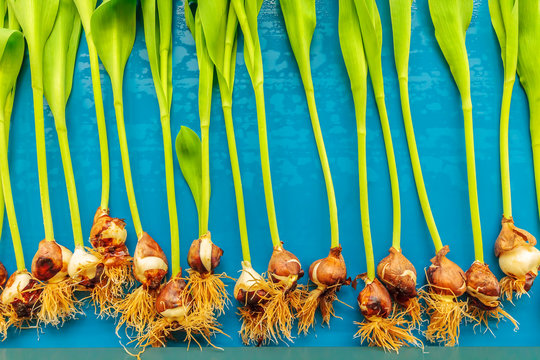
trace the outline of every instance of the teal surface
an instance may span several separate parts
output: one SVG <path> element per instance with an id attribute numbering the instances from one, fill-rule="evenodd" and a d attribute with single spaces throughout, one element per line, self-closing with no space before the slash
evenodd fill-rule
<path id="1" fill-rule="evenodd" d="M 287 38 L 278 1 L 266 0 L 258 17 L 264 66 L 271 167 L 281 238 L 307 269 L 313 260 L 326 256 L 331 242 L 325 189 L 300 78 Z M 466 270 L 474 260 L 467 190 L 463 122 L 458 93 L 435 39 L 426 0 L 417 0 L 414 4 L 410 68 L 411 107 L 424 175 L 434 215 L 444 242 L 451 246 L 451 258 Z M 336 190 L 342 244 L 350 276 L 366 271 L 360 222 L 355 120 L 349 83 L 340 52 L 337 29 L 337 1 L 317 0 L 317 25 L 312 46 L 312 64 L 316 98 Z M 481 216 L 485 245 L 486 260 L 498 277 L 502 276 L 491 248 L 499 231 L 502 211 L 499 170 L 498 123 L 502 84 L 502 69 L 499 47 L 490 23 L 487 0 L 475 0 L 474 14 L 467 38 L 471 73 L 476 155 Z M 170 254 L 161 129 L 139 12 L 137 39 L 126 69 L 124 93 L 126 124 L 135 188 L 144 229 Z M 434 252 L 417 199 L 401 116 L 397 79 L 395 74 L 388 1 L 377 1 L 383 24 L 383 66 L 387 102 L 398 167 L 403 210 L 402 248 L 417 268 L 420 285 L 425 283 L 423 272 Z M 26 61 L 19 80 L 10 141 L 10 157 L 14 196 L 28 266 L 40 240 L 44 237 L 39 199 L 29 67 Z M 246 201 L 247 217 L 254 267 L 264 273 L 272 250 L 266 216 L 259 157 L 255 106 L 251 83 L 239 54 L 233 108 Z M 72 95 L 68 105 L 68 128 L 84 231 L 87 235 L 99 200 L 101 185 L 100 162 L 87 47 L 83 38 L 77 61 Z M 225 252 L 219 269 L 234 277 L 240 268 L 241 255 L 232 180 L 219 94 L 215 88 L 210 132 L 212 192 L 209 226 L 214 240 Z M 512 103 L 510 145 L 514 215 L 518 225 L 536 235 L 540 234 L 533 175 L 527 104 L 523 90 L 516 84 Z M 379 121 L 370 86 L 368 102 L 368 173 L 371 217 L 376 260 L 385 256 L 390 245 L 392 214 L 388 171 Z M 173 68 L 173 137 L 184 124 L 198 131 L 197 94 L 198 70 L 193 40 L 184 22 L 181 1 L 175 1 Z M 89 308 L 86 317 L 66 323 L 60 330 L 49 328 L 38 334 L 36 330 L 12 331 L 1 348 L 121 347 L 111 320 L 97 320 Z M 540 346 L 537 332 L 540 314 L 537 284 L 530 295 L 504 307 L 521 323 L 517 333 L 508 321 L 493 325 L 492 333 L 470 326 L 462 326 L 460 346 Z M 339 297 L 352 308 L 336 303 L 336 313 L 343 319 L 332 319 L 330 328 L 317 325 L 309 336 L 299 336 L 291 346 L 308 347 L 315 346 L 358 347 L 353 321 L 362 321 L 356 303 L 357 290 L 343 288 Z M 71 224 L 58 144 L 50 111 L 45 114 L 50 187 L 56 239 L 61 244 L 72 247 Z M 111 157 L 112 192 L 110 205 L 113 216 L 125 217 L 129 227 L 128 246 L 133 252 L 136 241 L 124 187 L 110 83 L 103 69 L 102 75 Z M 187 267 L 186 252 L 197 233 L 196 208 L 177 165 L 175 169 L 181 236 L 182 266 Z M 240 347 L 239 324 L 234 303 L 220 320 L 230 337 L 218 335 L 214 344 L 224 347 Z M 0 256 L 10 272 L 16 269 L 7 224 L 0 243 Z M 92 351 L 77 351 L 70 356 L 93 356 Z M 470 351 L 465 349 L 447 352 L 450 357 Z M 0 358 L 11 358 L 15 351 L 2 351 Z M 296 358 L 302 354 L 279 349 Z M 369 356 L 386 356 L 377 350 Z M 345 350 L 344 356 L 355 354 L 354 350 Z M 169 346 L 186 346 L 173 341 Z M 227 283 L 232 293 L 233 281 Z"/>

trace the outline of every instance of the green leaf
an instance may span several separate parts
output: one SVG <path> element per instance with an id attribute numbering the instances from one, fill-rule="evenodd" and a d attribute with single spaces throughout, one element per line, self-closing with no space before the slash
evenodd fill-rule
<path id="1" fill-rule="evenodd" d="M 228 0 L 213 0 L 211 1 L 201 1 L 198 5 L 197 13 L 199 13 L 207 49 L 208 53 L 218 72 L 222 74 L 224 73 L 224 59 L 225 41 L 227 25 L 229 2 Z"/>
<path id="2" fill-rule="evenodd" d="M 394 51 L 397 72 L 399 77 L 408 77 L 408 67 L 411 36 L 411 22 L 412 0 L 390 0 L 389 2 L 390 6 Z"/>
<path id="3" fill-rule="evenodd" d="M 244 52 L 244 56 L 247 70 L 250 75 L 254 87 L 262 86 L 264 79 L 261 48 L 258 33 L 258 14 L 262 5 L 262 0 L 232 0 L 239 20 L 240 25 L 244 34 L 244 48 L 248 50 Z M 241 2 L 244 6 L 240 6 Z"/>
<path id="4" fill-rule="evenodd" d="M 100 5 L 94 12 L 91 18 L 91 30 L 98 54 L 111 79 L 114 93 L 121 93 L 123 79 L 124 69 L 133 47 L 136 35 L 136 12 L 137 0 L 108 0 Z"/>
<path id="5" fill-rule="evenodd" d="M 60 0 L 57 17 L 51 33 L 45 45 L 44 52 L 44 84 L 44 93 L 50 108 L 56 120 L 64 118 L 65 111 L 65 107 L 71 91 L 76 57 L 82 28 L 80 19 L 75 6 L 72 0 Z"/>
<path id="6" fill-rule="evenodd" d="M 517 69 L 521 84 L 527 93 L 530 103 L 535 102 L 540 103 L 540 67 L 538 61 L 540 50 L 540 7 L 536 1 L 525 1 L 519 1 L 519 46 L 518 65 Z"/>
<path id="7" fill-rule="evenodd" d="M 354 3 L 354 0 L 339 0 L 339 22 L 338 27 L 340 44 L 342 53 L 353 91 L 356 89 L 366 88 L 367 74 L 367 65 L 362 40 L 360 26 Z"/>
<path id="8" fill-rule="evenodd" d="M 518 0 L 489 0 L 489 7 L 492 23 L 498 38 L 501 50 L 501 55 L 503 62 L 505 76 L 505 80 L 509 80 L 513 81 L 515 78 L 517 65 L 518 53 L 519 14 L 519 4 Z"/>
<path id="9" fill-rule="evenodd" d="M 175 144 L 177 156 L 182 173 L 191 191 L 196 204 L 197 210 L 200 217 L 202 188 L 202 173 L 201 142 L 197 134 L 192 130 L 186 126 L 182 126 L 176 138 Z"/>
<path id="10" fill-rule="evenodd" d="M 6 0 L 0 0 L 0 28 L 3 28 L 7 26 L 3 25 L 7 23 L 7 4 Z"/>
<path id="11" fill-rule="evenodd" d="M 470 79 L 469 66 L 465 42 L 466 31 L 472 18 L 473 0 L 429 0 L 429 7 L 437 41 L 449 66 L 453 76 L 463 99 L 470 99 Z"/>
<path id="12" fill-rule="evenodd" d="M 7 99 L 16 83 L 17 78 L 21 67 L 24 55 L 24 39 L 22 34 L 18 31 L 10 30 L 1 28 L 0 31 L 0 109 L 3 111 Z"/>
<path id="13" fill-rule="evenodd" d="M 184 11 L 186 23 L 189 29 L 193 36 L 195 36 L 194 33 L 194 22 L 195 24 L 194 16 L 193 12 L 190 6 L 191 2 L 192 1 L 186 0 L 184 2 Z"/>
<path id="14" fill-rule="evenodd" d="M 299 66 L 303 78 L 310 75 L 310 47 L 316 25 L 316 13 L 315 0 L 280 0 L 281 7 L 285 22 L 288 37 L 294 54 Z"/>
<path id="15" fill-rule="evenodd" d="M 92 15 L 95 9 L 97 4 L 97 0 L 72 0 L 77 8 L 82 24 L 86 34 L 91 33 L 91 26 L 90 24 Z"/>
<path id="16" fill-rule="evenodd" d="M 22 29 L 30 50 L 31 56 L 35 56 L 36 60 L 41 58 L 44 45 L 53 27 L 58 9 L 59 5 L 59 0 L 8 0 L 11 8 L 15 13 L 17 19 Z"/>
<path id="17" fill-rule="evenodd" d="M 163 111 L 167 110 L 167 95 L 162 85 L 162 76 L 160 66 L 160 62 L 161 58 L 159 50 L 160 35 L 160 24 L 158 21 L 158 17 L 156 4 L 156 0 L 141 0 L 141 4 L 143 16 L 145 39 L 149 60 L 151 70 L 160 110 Z"/>
<path id="18" fill-rule="evenodd" d="M 366 58 L 370 73 L 373 86 L 376 96 L 384 95 L 384 89 L 381 58 L 382 46 L 382 28 L 380 18 L 375 0 L 355 0 L 355 6 L 359 21 Z"/>

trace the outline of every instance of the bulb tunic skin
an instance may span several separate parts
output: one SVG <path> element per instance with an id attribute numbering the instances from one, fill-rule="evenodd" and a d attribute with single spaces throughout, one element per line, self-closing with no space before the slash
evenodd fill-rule
<path id="1" fill-rule="evenodd" d="M 156 299 L 156 311 L 164 317 L 172 321 L 181 322 L 187 314 L 189 310 L 189 303 L 191 300 L 188 294 L 183 294 L 186 284 L 183 278 L 177 277 L 168 281 L 159 293 Z"/>
<path id="2" fill-rule="evenodd" d="M 296 288 L 298 279 L 303 278 L 304 272 L 301 267 L 301 263 L 295 255 L 284 249 L 282 245 L 274 248 L 268 267 L 269 278 L 275 283 L 283 283 L 288 289 L 292 289 Z"/>
<path id="3" fill-rule="evenodd" d="M 96 212 L 90 234 L 90 241 L 92 245 L 103 257 L 104 266 L 119 266 L 131 260 L 128 249 L 125 244 L 127 235 L 126 224 L 123 219 L 114 218 L 109 215 L 109 209 L 105 209 L 99 208 Z"/>
<path id="4" fill-rule="evenodd" d="M 459 266 L 447 258 L 446 256 L 450 250 L 448 246 L 444 246 L 436 255 L 435 257 L 431 259 L 432 265 L 429 266 L 426 272 L 428 281 L 432 292 L 441 295 L 447 295 L 459 297 L 465 293 L 467 288 L 465 274 Z"/>
<path id="5" fill-rule="evenodd" d="M 341 253 L 342 249 L 341 246 L 330 249 L 328 257 L 318 260 L 311 264 L 309 271 L 309 275 L 312 282 L 319 286 L 324 288 L 332 286 L 345 284 L 348 283 L 346 267 L 344 259 Z"/>
<path id="6" fill-rule="evenodd" d="M 0 297 L 1 302 L 4 304 L 12 307 L 18 319 L 27 319 L 32 317 L 39 306 L 39 298 L 42 290 L 37 288 L 39 283 L 36 279 L 32 278 L 31 274 L 25 271 L 17 271 L 11 275 L 6 284 L 6 286 Z"/>
<path id="7" fill-rule="evenodd" d="M 0 262 L 0 287 L 2 287 L 6 284 L 8 277 L 8 273 L 4 265 Z"/>
<path id="8" fill-rule="evenodd" d="M 472 301 L 473 305 L 483 310 L 492 310 L 498 308 L 500 304 L 499 298 L 500 296 L 500 286 L 498 281 L 494 274 L 489 269 L 488 265 L 482 263 L 476 260 L 471 266 L 466 273 L 467 285 L 467 292 L 471 301 Z"/>
<path id="9" fill-rule="evenodd" d="M 368 319 L 375 317 L 386 318 L 392 313 L 392 303 L 390 295 L 388 291 L 378 279 L 375 279 L 371 282 L 366 284 L 363 290 L 359 294 L 357 299 L 359 307 L 363 316 Z"/>
<path id="10" fill-rule="evenodd" d="M 57 273 L 61 271 L 63 266 L 63 255 L 61 247 L 54 241 L 42 240 L 39 244 L 38 249 L 32 261 L 32 273 L 35 278 L 41 281 L 46 281 L 54 277 Z"/>

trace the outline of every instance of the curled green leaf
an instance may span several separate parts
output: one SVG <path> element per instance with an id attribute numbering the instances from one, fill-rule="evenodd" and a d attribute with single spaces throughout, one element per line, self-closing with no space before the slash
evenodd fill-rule
<path id="1" fill-rule="evenodd" d="M 177 156 L 182 173 L 192 193 L 199 214 L 200 216 L 202 187 L 202 164 L 201 141 L 198 135 L 188 127 L 182 126 L 176 138 L 175 144 Z"/>

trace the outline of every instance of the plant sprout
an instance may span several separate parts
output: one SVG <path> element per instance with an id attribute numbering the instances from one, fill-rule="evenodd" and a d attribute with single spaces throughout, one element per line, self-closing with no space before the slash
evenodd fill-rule
<path id="1" fill-rule="evenodd" d="M 232 0 L 232 4 L 244 37 L 244 57 L 247 69 L 250 76 L 255 95 L 261 163 L 266 206 L 273 248 L 273 252 L 268 267 L 268 281 L 263 281 L 253 269 L 245 266 L 239 281 L 244 281 L 242 286 L 245 290 L 251 288 L 247 293 L 247 297 L 241 300 L 245 305 L 241 310 L 242 328 L 241 332 L 244 343 L 265 343 L 269 340 L 291 340 L 292 323 L 294 318 L 293 311 L 299 311 L 303 301 L 301 292 L 297 287 L 297 280 L 303 276 L 304 272 L 297 257 L 289 251 L 285 250 L 279 236 L 272 186 L 268 146 L 264 93 L 264 79 L 261 48 L 259 40 L 257 19 L 263 0 Z M 244 280 L 248 280 L 251 275 L 256 276 L 251 284 L 246 284 Z M 229 68 L 224 66 L 225 78 L 229 75 Z M 250 298 L 250 293 L 257 294 Z"/>
<path id="2" fill-rule="evenodd" d="M 412 335 L 403 314 L 393 314 L 392 300 L 388 291 L 376 276 L 369 218 L 366 153 L 366 122 L 367 72 L 369 68 L 380 114 L 380 118 L 384 136 L 392 188 L 394 216 L 394 229 L 393 247 L 395 255 L 400 255 L 400 208 L 397 175 L 390 132 L 384 99 L 381 57 L 382 36 L 379 16 L 374 0 L 366 3 L 350 0 L 339 0 L 339 34 L 342 53 L 351 84 L 356 113 L 357 125 L 361 216 L 362 227 L 368 272 L 359 276 L 365 283 L 365 288 L 359 293 L 358 304 L 365 321 L 355 323 L 360 326 L 355 336 L 360 338 L 362 342 L 367 341 L 370 346 L 376 346 L 397 352 L 401 346 L 410 344 L 419 345 L 420 341 Z M 395 269 L 392 261 L 386 259 L 387 263 L 383 267 L 382 275 L 391 274 Z M 397 259 L 397 269 L 403 266 Z M 387 271 L 388 266 L 392 267 Z"/>
<path id="3" fill-rule="evenodd" d="M 456 298 L 464 293 L 463 289 L 468 293 L 471 307 L 471 315 L 467 315 L 469 319 L 487 324 L 488 315 L 498 318 L 504 316 L 515 322 L 508 314 L 500 309 L 500 288 L 497 280 L 484 262 L 480 218 L 477 191 L 474 146 L 472 109 L 469 67 L 465 42 L 465 36 L 472 17 L 473 2 L 469 0 L 463 0 L 453 3 L 449 3 L 438 0 L 430 0 L 429 4 L 431 16 L 435 30 L 435 35 L 444 56 L 449 66 L 461 96 L 464 120 L 469 198 L 475 255 L 475 260 L 465 275 L 466 285 L 462 286 L 462 271 L 454 263 L 454 276 L 450 277 L 450 272 L 444 275 L 441 269 L 428 270 L 428 280 L 433 291 L 436 284 L 439 288 L 445 288 L 435 281 L 438 276 L 454 286 L 446 286 L 446 290 L 452 290 L 444 294 L 445 298 L 448 315 L 442 317 L 442 301 L 437 305 L 437 298 L 426 296 L 431 320 L 426 336 L 430 341 L 441 340 L 447 345 L 451 346 L 457 343 L 459 334 L 459 325 L 465 313 L 462 311 L 467 308 Z M 443 264 L 438 252 L 436 260 Z"/>
<path id="4" fill-rule="evenodd" d="M 5 339 L 7 330 L 11 325 L 20 328 L 36 317 L 39 306 L 39 297 L 42 290 L 39 286 L 39 282 L 26 270 L 22 245 L 16 217 L 11 187 L 9 171 L 7 141 L 8 137 L 7 130 L 10 118 L 6 115 L 12 111 L 6 111 L 10 105 L 6 102 L 13 94 L 16 81 L 20 70 L 24 55 L 24 38 L 20 31 L 0 28 L 0 173 L 3 195 L 16 259 L 17 271 L 12 274 L 6 282 L 7 272 L 3 266 L 0 285 L 5 287 L 0 296 L 0 338 Z"/>
<path id="5" fill-rule="evenodd" d="M 530 129 L 533 148 L 533 156 L 536 188 L 540 206 L 540 154 L 538 150 L 539 136 L 538 119 L 540 112 L 540 72 L 536 54 L 540 49 L 540 9 L 533 1 L 513 1 L 490 2 L 490 10 L 492 14 L 492 22 L 501 46 L 504 69 L 504 78 L 503 99 L 501 111 L 501 132 L 500 136 L 501 156 L 501 176 L 503 191 L 503 212 L 502 229 L 495 244 L 495 254 L 499 259 L 499 265 L 501 269 L 507 276 L 500 281 L 502 295 L 511 301 L 514 295 L 518 298 L 529 291 L 537 275 L 540 264 L 540 252 L 535 246 L 536 240 L 530 233 L 514 226 L 512 214 L 510 191 L 510 176 L 508 154 L 508 129 L 510 104 L 516 69 L 515 58 L 517 54 L 517 71 L 522 85 L 525 90 L 529 102 L 530 118 Z"/>
<path id="6" fill-rule="evenodd" d="M 213 78 L 214 74 L 212 61 L 210 54 L 216 34 L 220 32 L 219 13 L 223 11 L 224 1 L 209 2 L 202 1 L 193 3 L 193 10 L 188 2 L 184 2 L 184 10 L 187 23 L 195 40 L 199 70 L 199 91 L 198 96 L 201 138 L 188 128 L 184 127 L 180 132 L 176 140 L 177 155 L 183 175 L 190 188 L 197 207 L 199 226 L 199 238 L 192 242 L 188 254 L 189 293 L 192 297 L 195 309 L 207 314 L 210 323 L 214 316 L 222 314 L 229 301 L 226 289 L 222 279 L 226 277 L 225 273 L 216 275 L 215 270 L 220 262 L 223 251 L 212 242 L 210 233 L 208 229 L 210 193 L 209 152 L 209 133 Z"/>
<path id="7" fill-rule="evenodd" d="M 90 241 L 93 247 L 98 253 L 92 254 L 98 258 L 104 266 L 102 280 L 91 289 L 91 296 L 97 313 L 101 316 L 116 316 L 117 312 L 113 312 L 116 302 L 124 296 L 126 289 L 132 286 L 134 281 L 131 271 L 131 258 L 125 242 L 127 235 L 125 222 L 121 219 L 111 217 L 108 206 L 110 185 L 109 154 L 99 66 L 99 60 L 91 28 L 91 18 L 98 0 L 73 0 L 78 11 L 84 31 L 88 48 L 95 108 L 100 147 L 102 184 L 100 205 L 96 212 L 90 234 Z"/>
<path id="8" fill-rule="evenodd" d="M 124 119 L 123 96 L 123 85 L 124 69 L 134 44 L 136 32 L 136 0 L 110 0 L 103 3 L 93 12 L 90 22 L 90 28 L 98 54 L 111 80 L 119 141 L 127 195 L 133 221 L 138 240 L 133 259 L 133 273 L 136 280 L 142 285 L 115 304 L 115 309 L 120 315 L 117 325 L 117 331 L 126 324 L 126 330 L 131 329 L 137 334 L 142 334 L 145 329 L 155 316 L 155 298 L 168 269 L 167 259 L 159 244 L 155 241 L 143 230 L 137 206 L 132 178 Z"/>
<path id="9" fill-rule="evenodd" d="M 171 237 L 171 255 L 172 277 L 161 289 L 156 299 L 155 310 L 158 315 L 153 322 L 149 324 L 143 336 L 137 340 L 139 346 L 165 346 L 167 339 L 173 338 L 173 333 L 183 331 L 186 335 L 185 339 L 189 343 L 193 340 L 198 343 L 194 335 L 200 334 L 208 340 L 210 335 L 215 330 L 213 317 L 209 317 L 197 309 L 186 283 L 182 276 L 180 260 L 178 221 L 174 188 L 173 155 L 170 128 L 170 110 L 172 99 L 172 20 L 173 6 L 172 1 L 143 0 L 142 3 L 145 37 L 149 60 L 159 105 L 164 144 L 167 193 L 169 209 Z"/>
<path id="10" fill-rule="evenodd" d="M 310 47 L 316 24 L 316 8 L 314 0 L 305 0 L 301 1 L 281 0 L 280 2 L 290 43 L 299 68 L 305 91 L 311 121 L 325 182 L 329 207 L 331 234 L 331 256 L 340 260 L 336 262 L 325 259 L 316 261 L 310 268 L 310 279 L 318 286 L 308 296 L 303 307 L 299 312 L 299 331 L 306 333 L 313 324 L 316 309 L 320 308 L 324 323 L 329 324 L 330 317 L 335 315 L 332 302 L 337 299 L 336 292 L 347 282 L 345 264 L 341 260 L 341 248 L 339 242 L 339 234 L 337 208 L 333 183 L 315 102 L 314 89 L 311 73 L 310 56 Z M 323 263 L 336 265 L 335 269 L 331 267 L 326 268 Z"/>
<path id="11" fill-rule="evenodd" d="M 38 323 L 45 325 L 49 324 L 56 326 L 65 320 L 71 318 L 78 312 L 71 282 L 68 275 L 68 267 L 72 254 L 70 250 L 56 243 L 54 235 L 49 196 L 46 154 L 44 119 L 43 93 L 45 78 L 48 74 L 44 74 L 44 60 L 45 44 L 53 29 L 61 3 L 57 0 L 45 3 L 28 0 L 10 0 L 10 5 L 16 16 L 28 44 L 34 105 L 35 129 L 40 194 L 45 232 L 45 238 L 40 244 L 32 262 L 32 274 L 40 283 L 39 287 L 44 291 L 41 297 L 41 306 L 37 316 Z M 59 101 L 65 101 L 64 97 Z"/>

